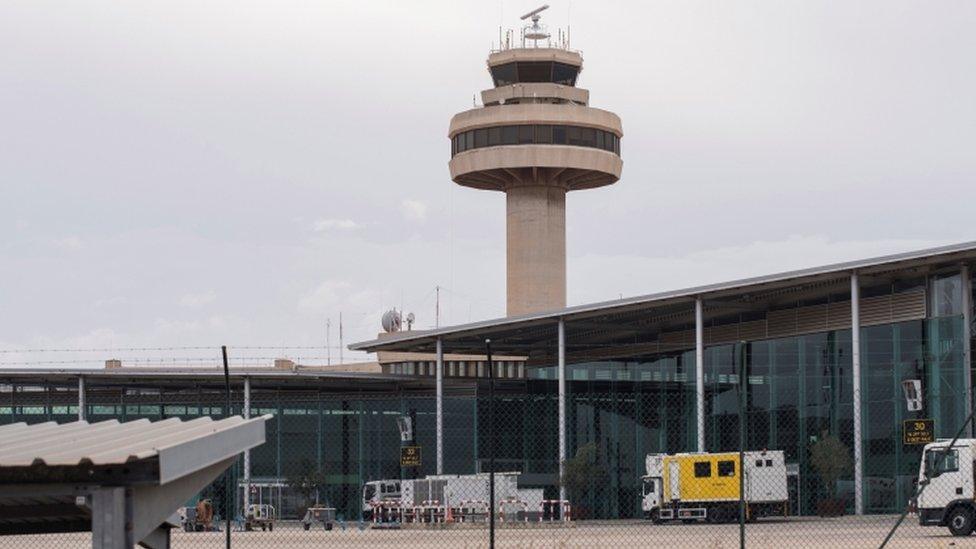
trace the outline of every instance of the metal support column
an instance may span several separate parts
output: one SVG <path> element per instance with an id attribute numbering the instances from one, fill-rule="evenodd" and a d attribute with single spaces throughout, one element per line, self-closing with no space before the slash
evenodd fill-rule
<path id="1" fill-rule="evenodd" d="M 77 397 L 78 403 L 78 420 L 83 422 L 86 418 L 86 395 L 85 380 L 83 376 L 79 376 L 78 381 Z"/>
<path id="2" fill-rule="evenodd" d="M 95 489 L 91 494 L 92 522 L 92 549 L 125 549 L 133 547 L 136 541 L 132 539 L 132 530 L 126 527 L 132 512 L 128 507 L 131 503 L 126 496 L 126 488 L 117 487 Z"/>
<path id="3" fill-rule="evenodd" d="M 558 322 L 557 335 L 558 404 L 558 454 L 559 464 L 560 500 L 566 500 L 566 491 L 563 485 L 565 462 L 567 458 L 566 423 L 566 374 L 565 351 L 565 321 L 560 318 Z"/>
<path id="4" fill-rule="evenodd" d="M 863 500 L 863 462 L 862 449 L 863 445 L 862 436 L 861 356 L 860 341 L 860 298 L 858 274 L 855 270 L 851 275 L 851 306 L 852 364 L 853 414 L 854 474 L 854 488 L 855 510 L 856 515 L 862 515 L 864 511 Z"/>
<path id="5" fill-rule="evenodd" d="M 436 343 L 436 438 L 436 472 L 438 475 L 443 474 L 443 373 L 444 367 L 442 342 L 441 338 L 437 338 Z"/>
<path id="6" fill-rule="evenodd" d="M 695 329 L 696 351 L 696 371 L 695 375 L 696 383 L 696 407 L 697 429 L 697 448 L 698 452 L 706 452 L 705 435 L 705 402 L 704 379 L 704 345 L 703 304 L 702 300 L 699 296 L 695 303 Z"/>
<path id="7" fill-rule="evenodd" d="M 973 305 L 972 300 L 972 283 L 970 266 L 964 263 L 961 268 L 962 289 L 963 323 L 963 378 L 965 386 L 965 400 L 967 413 L 973 409 L 972 364 L 971 358 L 972 322 Z M 973 427 L 971 422 L 966 425 L 965 435 L 971 438 L 973 433 Z"/>
<path id="8" fill-rule="evenodd" d="M 251 481 L 251 460 L 250 449 L 244 450 L 243 469 L 244 484 L 243 505 L 243 516 L 247 516 L 250 499 Z M 244 376 L 243 401 L 243 407 L 242 414 L 245 419 L 251 418 L 251 392 L 250 377 Z"/>

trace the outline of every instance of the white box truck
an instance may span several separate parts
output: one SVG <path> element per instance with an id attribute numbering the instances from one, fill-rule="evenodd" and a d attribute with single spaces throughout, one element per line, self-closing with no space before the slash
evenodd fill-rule
<path id="1" fill-rule="evenodd" d="M 480 503 L 486 512 L 489 499 L 489 473 L 467 475 L 433 475 L 420 479 L 398 480 L 381 480 L 366 482 L 363 488 L 362 510 L 365 518 L 370 519 L 374 509 L 381 504 L 404 509 L 433 505 L 449 508 L 458 508 L 463 504 Z M 543 489 L 518 488 L 518 472 L 500 472 L 495 474 L 495 512 L 502 501 L 518 502 L 528 513 L 535 514 L 539 512 L 543 498 Z"/>
<path id="2" fill-rule="evenodd" d="M 959 439 L 949 448 L 950 440 L 941 440 L 925 445 L 918 473 L 919 492 L 916 499 L 916 504 L 920 526 L 945 526 L 956 536 L 970 536 L 976 527 L 976 494 L 974 484 L 974 460 L 976 460 L 976 439 Z"/>
<path id="3" fill-rule="evenodd" d="M 642 510 L 645 517 L 655 522 L 678 520 L 689 522 L 703 521 L 716 522 L 732 521 L 738 519 L 740 490 L 740 474 L 745 473 L 744 483 L 747 520 L 768 516 L 786 516 L 788 512 L 787 473 L 783 451 L 754 451 L 744 453 L 744 466 L 739 461 L 739 453 L 704 453 L 650 454 L 646 456 L 646 474 L 643 478 Z"/>

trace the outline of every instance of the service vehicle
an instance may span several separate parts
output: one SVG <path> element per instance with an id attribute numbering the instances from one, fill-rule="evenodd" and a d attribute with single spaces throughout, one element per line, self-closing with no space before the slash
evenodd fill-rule
<path id="1" fill-rule="evenodd" d="M 214 513 L 212 501 L 209 499 L 200 499 L 193 507 L 186 507 L 179 513 L 181 518 L 183 530 L 187 532 L 209 532 L 217 529 L 214 519 Z"/>
<path id="2" fill-rule="evenodd" d="M 250 504 L 248 507 L 244 526 L 246 531 L 251 531 L 259 528 L 263 531 L 273 531 L 276 517 L 276 510 L 274 506 L 267 504 Z"/>
<path id="3" fill-rule="evenodd" d="M 967 536 L 973 533 L 976 523 L 976 492 L 974 492 L 974 460 L 976 460 L 976 439 L 959 439 L 949 449 L 950 440 L 940 440 L 924 445 L 917 481 L 919 486 L 916 498 L 916 505 L 920 526 L 946 526 L 954 536 Z"/>
<path id="4" fill-rule="evenodd" d="M 387 480 L 370 481 L 364 484 L 362 495 L 362 511 L 366 520 L 371 520 L 374 509 L 393 508 L 398 510 L 409 509 L 440 508 L 453 510 L 470 509 L 470 504 L 477 502 L 487 505 L 489 498 L 489 473 L 479 473 L 468 475 L 432 475 L 421 479 Z M 518 483 L 519 472 L 500 472 L 495 474 L 495 495 L 496 507 L 499 502 L 518 502 L 533 518 L 537 518 L 543 499 L 543 488 L 519 488 Z"/>
<path id="5" fill-rule="evenodd" d="M 336 509 L 331 507 L 309 507 L 306 512 L 301 522 L 305 530 L 309 530 L 314 523 L 318 523 L 322 524 L 325 530 L 329 531 L 333 530 L 336 520 Z"/>
<path id="6" fill-rule="evenodd" d="M 744 499 L 746 503 L 746 516 L 748 520 L 769 516 L 786 516 L 788 512 L 787 471 L 783 451 L 752 451 L 743 453 L 744 465 L 740 463 L 739 452 L 710 453 L 650 454 L 646 456 L 646 474 L 643 478 L 642 510 L 645 517 L 656 523 L 670 520 L 722 522 L 738 520 L 740 489 L 740 475 L 744 474 Z"/>

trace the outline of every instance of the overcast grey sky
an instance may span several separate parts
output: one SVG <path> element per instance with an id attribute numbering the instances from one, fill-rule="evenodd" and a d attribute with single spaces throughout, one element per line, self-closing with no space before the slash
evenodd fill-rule
<path id="1" fill-rule="evenodd" d="M 448 120 L 472 104 L 472 96 L 490 85 L 484 61 L 500 24 L 511 27 L 540 1 L 322 1 L 54 2 L 5 0 L 0 12 L 0 349 L 226 345 L 316 346 L 325 344 L 325 319 L 345 317 L 345 343 L 374 337 L 382 311 L 393 306 L 415 312 L 421 329 L 434 323 L 434 286 L 443 286 L 442 325 L 504 314 L 504 196 L 453 186 L 448 175 Z M 624 122 L 624 177 L 613 187 L 571 194 L 568 203 L 569 303 L 576 304 L 972 239 L 976 172 L 976 32 L 976 3 L 968 1 L 573 1 L 552 1 L 544 20 L 552 27 L 571 25 L 573 45 L 585 58 L 579 85 L 591 90 L 591 105 L 617 112 Z M 5 354 L 0 362 L 105 359 L 110 354 Z M 252 356 L 289 355 L 314 363 L 324 350 L 251 351 Z M 191 353 L 119 352 L 116 356 L 178 359 Z"/>

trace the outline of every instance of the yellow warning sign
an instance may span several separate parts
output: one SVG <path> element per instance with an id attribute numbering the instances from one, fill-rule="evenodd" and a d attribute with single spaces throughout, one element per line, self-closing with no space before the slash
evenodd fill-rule
<path id="1" fill-rule="evenodd" d="M 913 420 L 904 420 L 903 441 L 905 445 L 924 445 L 935 441 L 934 430 L 934 420 L 930 419 L 917 419 Z"/>
<path id="2" fill-rule="evenodd" d="M 421 447 L 417 446 L 406 446 L 401 448 L 401 458 L 400 463 L 401 467 L 421 467 Z"/>

